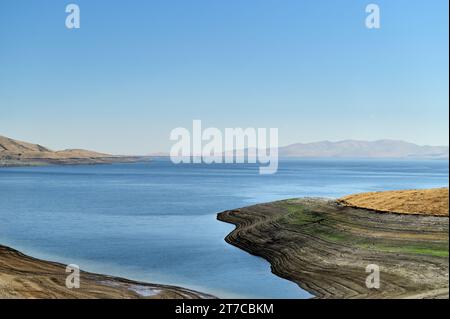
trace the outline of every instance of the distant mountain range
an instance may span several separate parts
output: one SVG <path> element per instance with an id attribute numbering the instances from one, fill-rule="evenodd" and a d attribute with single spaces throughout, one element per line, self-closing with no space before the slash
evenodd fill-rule
<path id="1" fill-rule="evenodd" d="M 449 159 L 449 146 L 422 146 L 402 141 L 385 139 L 385 140 L 370 141 L 348 140 L 340 141 L 336 142 L 324 141 L 312 143 L 298 143 L 279 148 L 279 157 L 285 157 L 328 158 L 400 158 L 423 159 Z"/>
<path id="2" fill-rule="evenodd" d="M 325 141 L 310 143 L 298 143 L 279 148 L 279 157 L 285 157 L 314 158 L 381 158 L 414 159 L 438 159 L 449 160 L 449 146 L 422 146 L 402 141 L 385 139 L 387 140 L 370 141 L 348 140 L 335 142 Z M 146 157 L 138 156 L 117 156 L 79 149 L 70 149 L 59 151 L 53 151 L 46 147 L 40 145 L 16 140 L 6 137 L 0 135 L 0 166 L 34 165 L 51 164 L 95 164 L 121 162 L 132 162 L 146 159 Z M 159 153 L 152 156 L 167 156 L 169 154 Z M 230 152 L 226 152 L 224 156 L 229 156 Z"/>
<path id="3" fill-rule="evenodd" d="M 138 157 L 129 157 L 117 156 L 79 149 L 70 149 L 59 151 L 53 151 L 46 147 L 40 145 L 16 140 L 2 136 L 0 136 L 0 166 L 13 166 L 53 164 L 96 164 L 118 162 L 126 162 L 138 160 Z"/>
<path id="4" fill-rule="evenodd" d="M 288 157 L 309 158 L 368 158 L 415 159 L 449 159 L 449 146 L 422 146 L 402 141 L 385 139 L 385 140 L 370 141 L 352 140 L 336 141 L 338 142 L 323 141 L 311 143 L 298 143 L 278 148 L 279 157 L 284 158 Z M 254 148 L 244 150 L 246 155 L 254 155 L 256 151 Z M 229 157 L 233 156 L 233 152 L 225 151 L 224 156 Z"/>

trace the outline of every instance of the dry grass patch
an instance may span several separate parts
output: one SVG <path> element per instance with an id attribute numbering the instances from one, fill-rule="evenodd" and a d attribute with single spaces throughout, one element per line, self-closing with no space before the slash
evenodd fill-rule
<path id="1" fill-rule="evenodd" d="M 363 193 L 346 196 L 340 199 L 339 202 L 348 206 L 363 208 L 386 212 L 440 216 L 449 216 L 449 192 L 448 188 L 440 188 L 436 189 L 414 190 L 405 190 Z"/>

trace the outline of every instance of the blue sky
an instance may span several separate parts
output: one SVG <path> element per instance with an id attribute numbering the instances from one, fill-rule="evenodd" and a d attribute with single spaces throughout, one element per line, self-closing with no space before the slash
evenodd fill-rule
<path id="1" fill-rule="evenodd" d="M 170 150 L 169 133 L 175 127 L 191 127 L 193 119 L 201 119 L 204 126 L 224 127 L 279 127 L 280 144 L 326 140 L 358 139 L 371 140 L 387 138 L 407 140 L 421 144 L 448 145 L 448 54 L 448 0 L 343 1 L 325 0 L 174 0 L 120 1 L 84 0 L 74 1 L 81 9 L 81 29 L 71 31 L 65 27 L 65 6 L 71 2 L 51 0 L 38 1 L 4 0 L 0 2 L 0 134 L 46 145 L 55 149 L 79 147 L 114 153 L 139 154 Z M 381 30 L 365 29 L 365 6 L 371 2 L 379 5 L 381 10 Z"/>

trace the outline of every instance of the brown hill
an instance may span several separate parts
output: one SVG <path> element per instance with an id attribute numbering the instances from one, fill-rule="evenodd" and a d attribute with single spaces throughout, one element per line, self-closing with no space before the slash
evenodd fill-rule
<path id="1" fill-rule="evenodd" d="M 21 141 L 15 140 L 2 136 L 0 136 L 0 154 L 9 153 L 13 154 L 17 154 L 29 152 L 52 152 L 51 150 L 42 146 L 38 144 L 33 144 Z"/>
<path id="2" fill-rule="evenodd" d="M 124 162 L 137 161 L 140 157 L 131 157 L 117 156 L 80 149 L 70 149 L 58 151 L 54 151 L 41 145 L 15 140 L 4 136 L 0 136 L 0 166 L 25 166 L 32 165 L 55 164 L 95 164 L 119 162 Z"/>

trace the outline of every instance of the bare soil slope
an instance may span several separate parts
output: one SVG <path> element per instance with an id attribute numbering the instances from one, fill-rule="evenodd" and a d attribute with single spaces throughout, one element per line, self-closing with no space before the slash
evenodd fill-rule
<path id="1" fill-rule="evenodd" d="M 84 299 L 97 298 L 142 298 L 159 299 L 163 298 L 182 299 L 212 298 L 212 296 L 196 292 L 191 290 L 178 287 L 138 282 L 120 278 L 84 272 L 81 272 L 80 281 L 80 288 L 68 289 L 65 284 L 66 276 L 70 273 L 66 273 L 66 266 L 61 264 L 36 259 L 25 255 L 15 250 L 0 245 L 0 298 L 80 298 Z"/>

